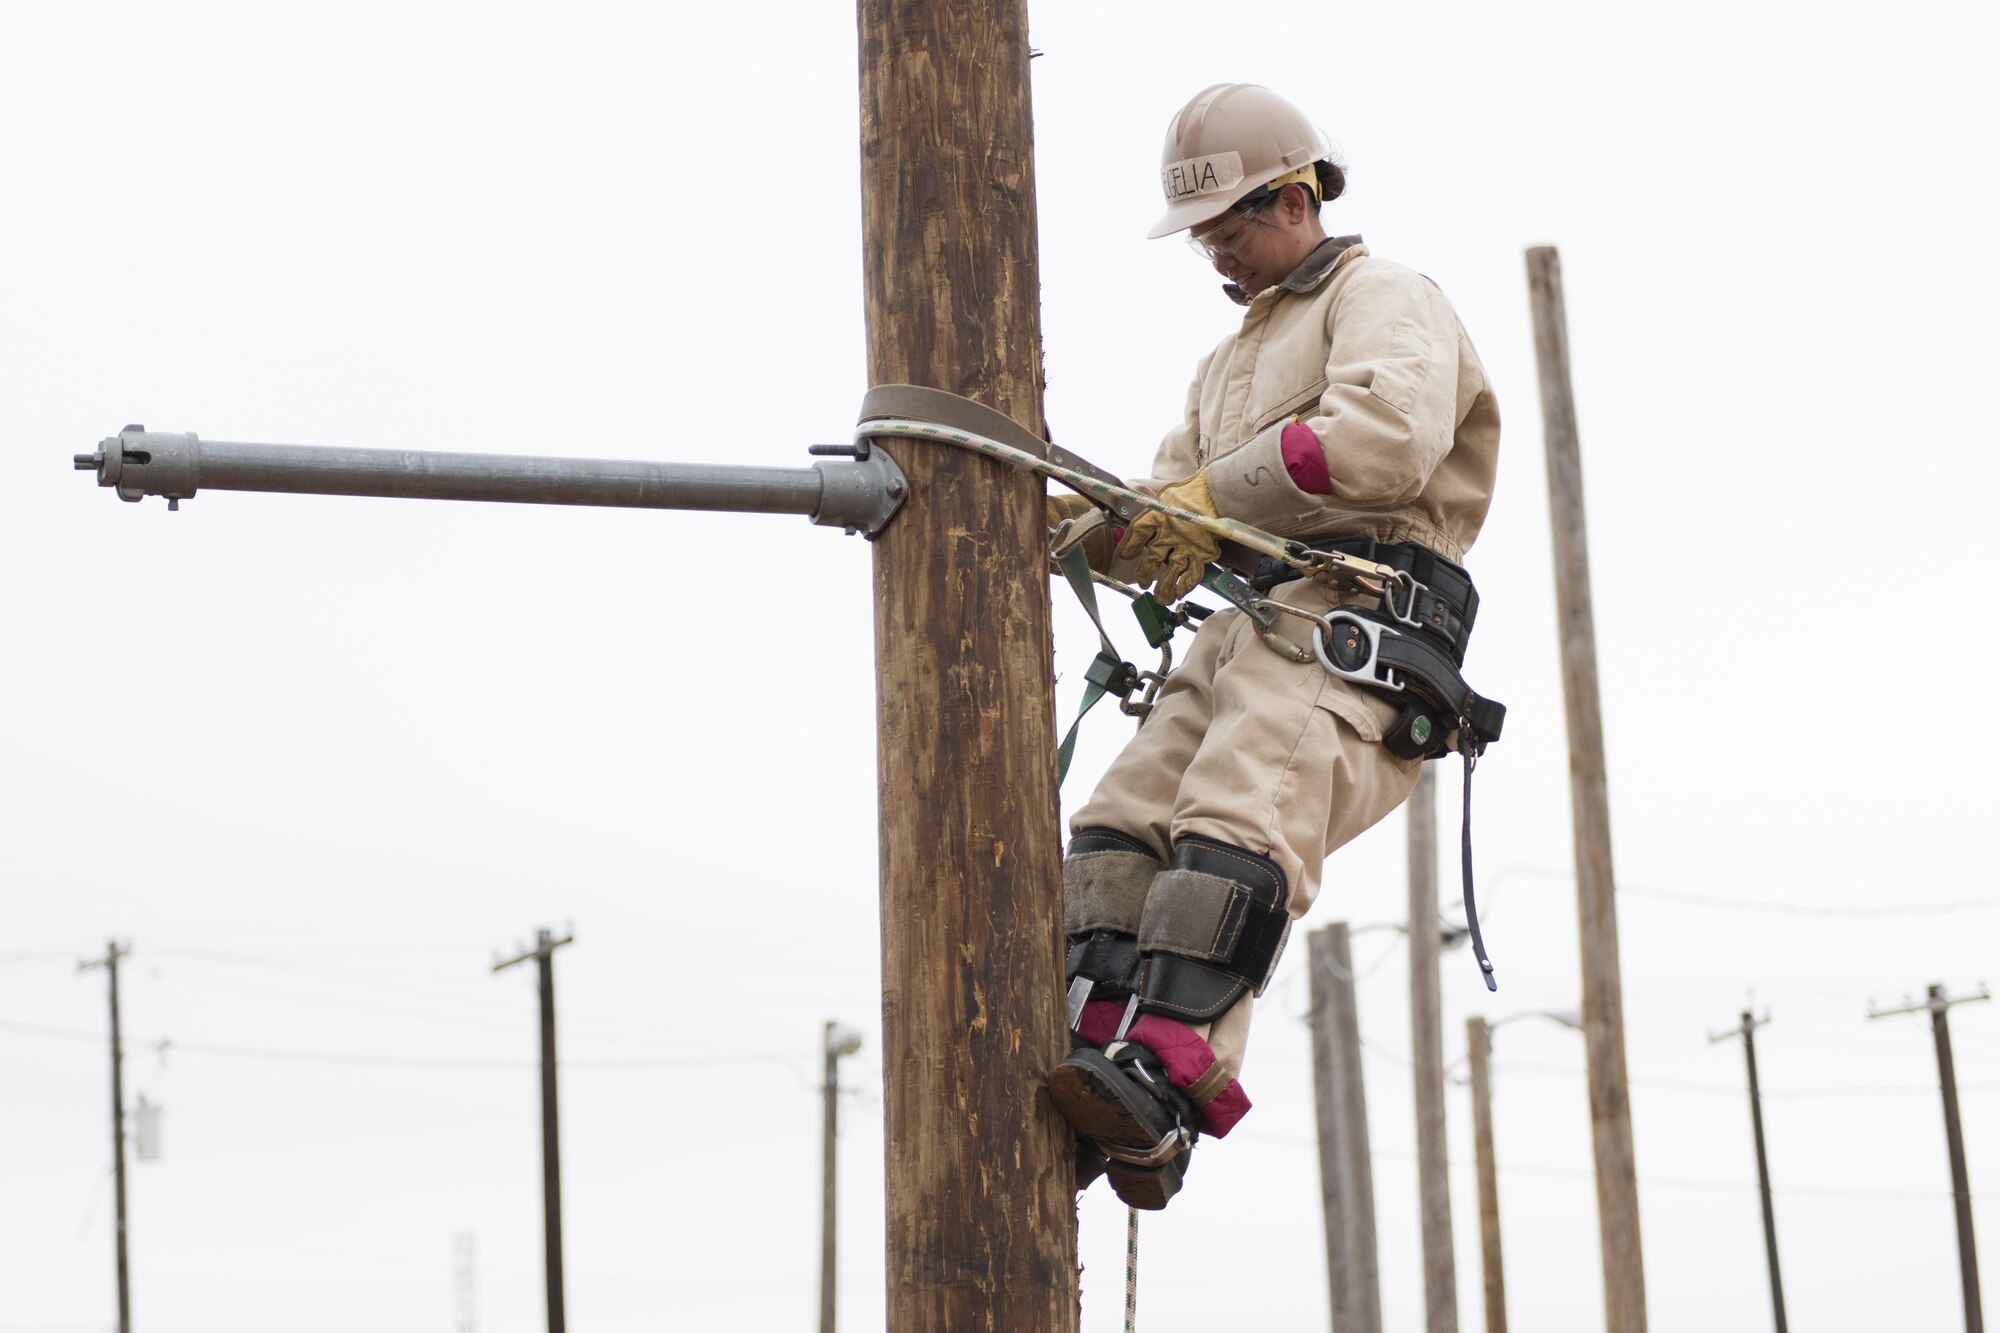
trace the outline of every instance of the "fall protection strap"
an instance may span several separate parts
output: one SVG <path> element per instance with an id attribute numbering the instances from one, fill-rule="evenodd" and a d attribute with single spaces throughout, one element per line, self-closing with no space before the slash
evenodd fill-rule
<path id="1" fill-rule="evenodd" d="M 1100 648 L 1086 672 L 1087 685 L 1080 708 L 1058 749 L 1058 786 L 1062 782 L 1073 759 L 1075 743 L 1084 718 L 1103 697 L 1115 691 L 1125 701 L 1141 682 L 1140 674 L 1133 664 L 1122 659 L 1104 626 L 1098 609 L 1090 569 L 1080 544 L 1058 558 L 1058 563 L 1100 636 Z"/>

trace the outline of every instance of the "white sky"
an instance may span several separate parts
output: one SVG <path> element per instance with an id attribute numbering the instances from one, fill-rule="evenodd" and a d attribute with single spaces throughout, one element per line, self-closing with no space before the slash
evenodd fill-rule
<path id="1" fill-rule="evenodd" d="M 494 952 L 573 921 L 559 960 L 569 1312 L 577 1329 L 810 1327 L 816 1311 L 819 1023 L 862 1025 L 843 1137 L 842 1321 L 882 1319 L 872 670 L 866 544 L 797 520 L 203 493 L 174 515 L 100 494 L 68 461 L 129 420 L 215 439 L 801 464 L 807 443 L 845 439 L 864 387 L 853 12 L 845 6 L 68 4 L 0 8 L 0 428 L 12 514 L 0 531 L 6 691 L 0 786 L 0 1333 L 108 1328 L 113 1320 L 103 974 L 73 971 L 111 935 L 127 941 L 128 1094 L 164 1105 L 164 1161 L 131 1170 L 135 1316 L 147 1333 L 450 1328 L 453 1234 L 476 1232 L 481 1331 L 542 1326 L 533 972 L 488 975 Z M 1562 716 L 1523 247 L 1562 247 L 1588 489 L 1652 1326 L 1759 1329 L 1769 1319 L 1739 1047 L 1706 1043 L 1754 993 L 1791 1317 L 1819 1331 L 1958 1327 L 1957 1262 L 1931 1044 L 1923 1020 L 1863 1017 L 1932 981 L 1974 990 L 1996 959 L 1985 563 L 1993 463 L 1996 112 L 1991 9 L 1974 5 L 1440 4 L 1037 5 L 1032 15 L 1049 417 L 1063 442 L 1120 472 L 1143 468 L 1199 356 L 1236 316 L 1184 246 L 1146 242 L 1161 127 L 1190 92 L 1219 78 L 1266 81 L 1316 114 L 1345 149 L 1353 188 L 1327 220 L 1436 278 L 1457 305 L 1498 386 L 1508 429 L 1498 498 L 1472 563 L 1486 598 L 1471 676 L 1512 713 L 1480 776 L 1475 829 L 1502 992 L 1489 1000 L 1464 954 L 1445 957 L 1446 1049 L 1463 1051 L 1463 1020 L 1574 1004 L 1577 976 Z M 1326 1327 L 1301 946 L 1284 963 L 1245 1071 L 1258 1110 L 1228 1142 L 1200 1148 L 1185 1196 L 1143 1228 L 1141 1314 L 1148 1329 Z M 1514 1327 L 1585 1331 L 1601 1317 L 1582 1052 L 1572 1033 L 1524 1021 L 1496 1041 L 1501 1185 Z M 1390 932 L 1358 939 L 1387 1326 L 1422 1324 L 1402 951 Z M 1988 1283 L 2000 1272 L 2000 1004 L 1952 1011 Z M 1335 858 L 1311 926 L 1401 914 L 1403 828 L 1395 819 Z M 1084 1201 L 1085 1328 L 1118 1326 L 1123 1211 L 1102 1188 Z M 1481 1318 L 1466 1092 L 1450 1104 L 1462 1327 Z M 1059 709 L 1073 709 L 1092 639 L 1066 607 L 1058 624 Z M 1067 794 L 1076 801 L 1126 733 L 1096 718 Z"/>

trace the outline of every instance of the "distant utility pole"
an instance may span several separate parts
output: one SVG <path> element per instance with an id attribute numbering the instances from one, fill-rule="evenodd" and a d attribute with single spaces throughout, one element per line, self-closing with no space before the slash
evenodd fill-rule
<path id="1" fill-rule="evenodd" d="M 1480 1209 L 1483 1286 L 1485 1306 L 1485 1333 L 1506 1333 L 1507 1323 L 1502 1258 L 1490 1058 L 1493 1033 L 1508 1023 L 1528 1018 L 1544 1018 L 1579 1032 L 1584 1026 L 1579 1012 L 1567 1010 L 1543 1010 L 1518 1013 L 1489 1022 L 1481 1015 L 1467 1019 L 1469 1080 L 1472 1094 L 1476 1177 Z"/>
<path id="2" fill-rule="evenodd" d="M 1485 1319 L 1483 1333 L 1506 1333 L 1506 1312 L 1494 1142 L 1490 1063 L 1491 1037 L 1488 1021 L 1480 1015 L 1466 1019 L 1469 1077 L 1472 1093 L 1476 1180 L 1479 1206 Z"/>
<path id="3" fill-rule="evenodd" d="M 476 1295 L 475 1234 L 469 1230 L 455 1233 L 453 1244 L 454 1268 L 454 1333 L 476 1333 Z"/>
<path id="4" fill-rule="evenodd" d="M 112 1137 L 114 1152 L 116 1281 L 117 1285 L 118 1333 L 131 1333 L 125 1145 L 122 1076 L 122 1051 L 118 983 L 118 961 L 131 952 L 114 941 L 108 941 L 105 958 L 79 962 L 79 972 L 101 967 L 107 970 L 109 985 L 111 1064 Z"/>
<path id="5" fill-rule="evenodd" d="M 1559 257 L 1554 247 L 1532 247 L 1526 252 L 1544 424 L 1570 764 L 1582 979 L 1582 1001 L 1599 1212 L 1607 1333 L 1644 1333 L 1647 1326 L 1634 1148 L 1627 1077 L 1605 759 L 1599 696 L 1580 457 Z"/>
<path id="6" fill-rule="evenodd" d="M 1761 1108 L 1761 1096 L 1754 1050 L 1754 1031 L 1756 1027 L 1769 1024 L 1769 1017 L 1757 1021 L 1749 1010 L 1743 1010 L 1738 1028 L 1710 1034 L 1710 1044 L 1739 1037 L 1743 1040 L 1748 1074 L 1748 1087 L 1761 1199 L 1765 1242 L 1776 1333 L 1787 1333 L 1787 1322 L 1783 1297 L 1776 1235 L 1774 1209 Z"/>
<path id="7" fill-rule="evenodd" d="M 555 940 L 548 929 L 539 929 L 536 947 L 493 965 L 495 973 L 532 958 L 538 963 L 540 1026 L 542 1128 L 544 1192 L 546 1292 L 548 1333 L 564 1333 L 565 1323 L 561 1228 L 561 1207 L 557 1107 L 557 1078 L 553 956 L 554 949 L 574 942 L 571 934 Z"/>
<path id="8" fill-rule="evenodd" d="M 1983 1333 L 1983 1314 L 1979 1286 L 1968 1175 L 1953 1062 L 1946 1015 L 1951 1005 L 1991 999 L 1991 993 L 1983 984 L 1978 994 L 1948 998 L 1941 983 L 1928 986 L 1926 1003 L 1870 1012 L 1870 1019 L 1926 1011 L 1930 1012 L 1938 1063 L 1956 1215 L 1966 1333 Z"/>
<path id="9" fill-rule="evenodd" d="M 838 1059 L 859 1051 L 862 1040 L 861 1033 L 828 1020 L 824 1026 L 823 1138 L 822 1227 L 820 1301 L 820 1333 L 836 1333 L 836 1226 L 837 1222 L 836 1177 L 838 1118 Z"/>
<path id="10" fill-rule="evenodd" d="M 1439 964 L 1441 945 L 1438 907 L 1436 833 L 1436 778 L 1432 765 L 1424 765 L 1405 808 L 1407 822 L 1409 979 L 1422 1249 L 1427 1333 L 1456 1333 L 1457 1317 L 1454 1246 L 1452 1236 L 1447 1148 Z"/>
<path id="11" fill-rule="evenodd" d="M 1358 1012 L 1348 924 L 1337 921 L 1308 935 L 1309 971 L 1320 1167 L 1333 1330 L 1337 1333 L 1382 1333 L 1372 1173 L 1358 1026 Z"/>

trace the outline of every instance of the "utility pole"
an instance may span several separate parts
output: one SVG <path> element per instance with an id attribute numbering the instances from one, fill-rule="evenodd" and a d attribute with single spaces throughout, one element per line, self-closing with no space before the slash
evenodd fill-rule
<path id="1" fill-rule="evenodd" d="M 573 942 L 573 935 L 554 940 L 549 929 L 538 929 L 536 947 L 494 964 L 491 970 L 496 973 L 531 958 L 537 960 L 540 1021 L 542 1148 L 544 1195 L 546 1297 L 548 1333 L 564 1333 L 565 1321 L 561 1228 L 561 1205 L 557 1106 L 557 1078 L 553 956 L 555 949 Z"/>
<path id="2" fill-rule="evenodd" d="M 1991 999 L 1991 993 L 1983 984 L 1978 994 L 1949 998 L 1941 984 L 1930 984 L 1925 1004 L 1871 1012 L 1870 1019 L 1926 1011 L 1931 1015 L 1943 1101 L 1946 1134 L 1955 1205 L 1966 1333 L 1983 1333 L 1983 1314 L 1979 1286 L 1969 1183 L 1952 1054 L 1946 1015 L 1951 1005 Z"/>
<path id="3" fill-rule="evenodd" d="M 1071 1133 L 1041 1089 L 1064 1050 L 1054 711 L 1043 489 L 1032 475 L 939 443 L 897 439 L 884 448 L 909 477 L 909 501 L 875 542 L 887 1224 L 888 1333 L 970 1330 L 1072 1333 L 1079 1317 Z M 1025 0 L 858 0 L 864 273 L 870 391 L 863 417 L 905 413 L 925 389 L 951 391 L 992 410 L 989 433 L 1044 453 L 1035 180 Z"/>
<path id="4" fill-rule="evenodd" d="M 1337 1333 L 1382 1333 L 1372 1174 L 1360 1047 L 1355 982 L 1347 922 L 1334 922 L 1308 936 L 1309 972 L 1320 1168 L 1333 1330 Z"/>
<path id="5" fill-rule="evenodd" d="M 79 962 L 79 972 L 104 967 L 108 976 L 111 1054 L 112 1139 L 114 1152 L 115 1232 L 118 1333 L 131 1333 L 126 1174 L 122 1070 L 122 1044 L 118 984 L 118 961 L 131 952 L 113 940 L 107 942 L 105 958 Z"/>
<path id="6" fill-rule="evenodd" d="M 1644 1333 L 1647 1326 L 1633 1136 L 1626 1066 L 1614 882 L 1580 456 L 1559 256 L 1554 247 L 1533 247 L 1526 252 L 1544 425 L 1570 764 L 1582 979 L 1582 1004 L 1598 1200 L 1607 1333 Z"/>
<path id="7" fill-rule="evenodd" d="M 476 1333 L 476 1299 L 475 1232 L 461 1231 L 454 1235 L 453 1243 L 454 1275 L 454 1333 Z"/>
<path id="8" fill-rule="evenodd" d="M 1486 1018 L 1474 1015 L 1466 1020 L 1469 1075 L 1472 1095 L 1476 1177 L 1479 1207 L 1485 1320 L 1483 1333 L 1506 1333 L 1506 1312 L 1497 1185 L 1497 1166 L 1494 1144 L 1490 1064 L 1491 1034 Z"/>
<path id="9" fill-rule="evenodd" d="M 859 1032 L 839 1026 L 829 1019 L 824 1025 L 823 1146 L 821 1278 L 820 1285 L 820 1333 L 836 1333 L 836 1222 L 836 1148 L 838 1128 L 838 1059 L 859 1051 L 862 1039 Z"/>
<path id="10" fill-rule="evenodd" d="M 1441 945 L 1438 906 L 1436 836 L 1436 778 L 1432 765 L 1424 765 L 1406 807 L 1408 864 L 1408 929 L 1413 1071 L 1426 1320 L 1426 1333 L 1456 1333 L 1457 1317 L 1454 1246 L 1452 1236 L 1446 1131 L 1439 964 Z"/>
<path id="11" fill-rule="evenodd" d="M 1485 1333 L 1505 1333 L 1507 1322 L 1500 1230 L 1490 1057 L 1493 1032 L 1508 1023 L 1527 1018 L 1543 1018 L 1580 1032 L 1584 1026 L 1580 1012 L 1569 1010 L 1544 1010 L 1516 1013 L 1491 1022 L 1478 1015 L 1467 1019 L 1467 1057 L 1473 1106 L 1476 1178 L 1478 1185 L 1485 1312 Z"/>
<path id="12" fill-rule="evenodd" d="M 1754 1050 L 1754 1029 L 1769 1023 L 1769 1017 L 1757 1021 L 1749 1010 L 1743 1010 L 1737 1028 L 1710 1034 L 1710 1044 L 1740 1036 L 1743 1040 L 1748 1074 L 1748 1087 L 1761 1199 L 1764 1234 L 1776 1333 L 1788 1333 L 1780 1273 L 1773 1201 L 1761 1108 L 1761 1096 Z"/>

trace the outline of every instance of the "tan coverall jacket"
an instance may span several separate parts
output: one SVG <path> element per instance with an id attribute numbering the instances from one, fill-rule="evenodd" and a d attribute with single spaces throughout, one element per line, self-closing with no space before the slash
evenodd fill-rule
<path id="1" fill-rule="evenodd" d="M 1205 467 L 1219 514 L 1294 538 L 1366 535 L 1388 542 L 1415 541 L 1459 562 L 1479 531 L 1492 496 L 1499 432 L 1497 404 L 1483 367 L 1449 303 L 1431 281 L 1400 265 L 1371 257 L 1355 236 L 1323 242 L 1287 279 L 1248 300 L 1240 328 L 1200 362 L 1181 423 L 1166 434 L 1142 488 L 1154 492 Z M 1211 614 L 1147 720 L 1070 822 L 1072 830 L 1106 826 L 1139 838 L 1170 862 L 1174 841 L 1193 833 L 1271 856 L 1286 875 L 1293 919 L 1311 907 L 1324 858 L 1402 803 L 1416 780 L 1418 761 L 1398 759 L 1379 743 L 1397 710 L 1388 700 L 1269 650 L 1240 611 Z M 1332 495 L 1309 494 L 1294 485 L 1284 465 L 1279 435 L 1294 418 L 1311 427 L 1325 452 Z M 1248 1025 L 1248 996 L 1207 1034 L 1221 1064 L 1239 1067 Z M 1274 599 L 1322 613 L 1339 599 L 1325 587 L 1296 580 L 1274 589 Z M 1127 922 L 1092 922 L 1137 933 L 1142 905 L 1132 901 Z"/>

